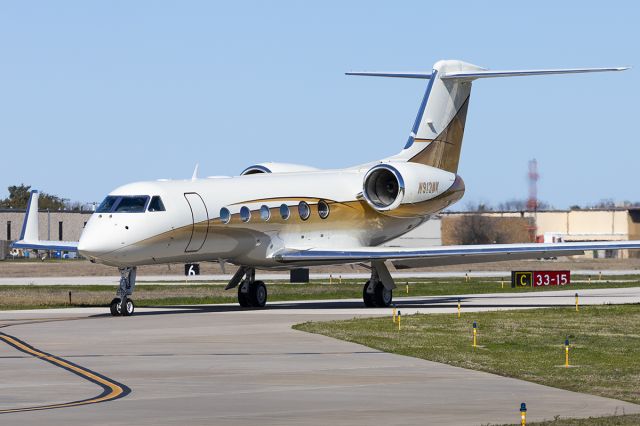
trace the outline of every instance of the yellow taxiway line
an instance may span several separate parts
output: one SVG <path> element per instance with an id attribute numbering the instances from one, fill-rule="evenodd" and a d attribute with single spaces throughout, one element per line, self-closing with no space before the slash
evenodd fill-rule
<path id="1" fill-rule="evenodd" d="M 100 374 L 56 356 L 46 353 L 35 348 L 27 343 L 7 334 L 0 332 L 0 339 L 9 345 L 20 351 L 64 369 L 85 379 L 99 386 L 103 389 L 102 393 L 94 397 L 70 402 L 55 404 L 9 409 L 1 409 L 0 414 L 28 411 L 43 410 L 78 406 L 109 401 L 121 398 L 129 394 L 131 391 L 128 387 Z"/>

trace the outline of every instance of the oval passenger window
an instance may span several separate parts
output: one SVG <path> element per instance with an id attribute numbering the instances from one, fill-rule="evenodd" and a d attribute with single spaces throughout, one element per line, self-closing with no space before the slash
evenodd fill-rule
<path id="1" fill-rule="evenodd" d="M 330 210 L 330 208 L 327 202 L 323 200 L 320 200 L 317 205 L 318 213 L 321 219 L 325 219 L 329 216 Z"/>
<path id="2" fill-rule="evenodd" d="M 240 209 L 240 217 L 243 223 L 244 222 L 249 222 L 249 221 L 251 217 L 251 213 L 248 207 L 244 206 Z"/>
<path id="3" fill-rule="evenodd" d="M 263 221 L 267 221 L 270 219 L 270 215 L 271 215 L 269 207 L 265 205 L 262 205 L 260 210 L 260 214 L 261 218 Z"/>
<path id="4" fill-rule="evenodd" d="M 229 209 L 228 209 L 225 207 L 223 207 L 220 211 L 220 217 L 221 221 L 225 224 L 229 223 L 231 216 Z"/>
<path id="5" fill-rule="evenodd" d="M 280 207 L 280 214 L 283 220 L 285 220 L 289 219 L 290 215 L 290 211 L 288 206 L 286 204 L 282 204 Z"/>
<path id="6" fill-rule="evenodd" d="M 307 220 L 310 216 L 310 209 L 309 205 L 305 201 L 301 201 L 298 206 L 298 210 L 300 218 L 303 220 Z"/>

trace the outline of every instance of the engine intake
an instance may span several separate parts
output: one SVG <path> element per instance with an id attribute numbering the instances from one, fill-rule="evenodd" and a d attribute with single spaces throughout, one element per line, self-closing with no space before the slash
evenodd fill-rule
<path id="1" fill-rule="evenodd" d="M 407 162 L 396 162 L 392 163 L 382 163 L 374 166 L 364 175 L 362 195 L 373 209 L 391 216 L 404 217 L 424 216 L 440 210 L 458 200 L 464 192 L 464 185 L 461 178 L 454 173 L 423 164 Z"/>
<path id="2" fill-rule="evenodd" d="M 382 164 L 375 166 L 369 170 L 365 176 L 364 181 L 363 195 L 368 203 L 377 210 L 384 211 L 394 209 L 401 203 L 404 196 L 405 186 L 402 176 L 397 169 L 390 165 Z"/>

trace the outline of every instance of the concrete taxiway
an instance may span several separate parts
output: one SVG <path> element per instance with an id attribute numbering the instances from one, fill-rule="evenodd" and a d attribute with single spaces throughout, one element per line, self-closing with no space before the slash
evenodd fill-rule
<path id="1" fill-rule="evenodd" d="M 275 303 L 265 310 L 243 310 L 231 305 L 176 307 L 139 309 L 135 317 L 108 317 L 101 308 L 0 312 L 0 332 L 30 346 L 21 348 L 0 342 L 0 411 L 89 400 L 108 391 L 109 386 L 90 379 L 90 374 L 132 391 L 107 402 L 92 402 L 53 409 L 0 414 L 2 425 L 21 424 L 81 425 L 178 424 L 425 424 L 474 425 L 490 423 L 514 423 L 519 421 L 519 402 L 527 401 L 530 420 L 552 419 L 555 415 L 581 417 L 640 412 L 639 405 L 556 389 L 508 378 L 376 351 L 362 346 L 293 330 L 290 325 L 309 320 L 322 320 L 389 314 L 389 309 L 362 309 L 360 300 Z M 554 292 L 441 297 L 398 298 L 397 302 L 404 312 L 453 312 L 458 297 L 466 310 L 506 309 L 573 304 L 574 290 Z M 581 290 L 581 304 L 640 303 L 640 288 Z M 88 378 L 72 368 L 85 368 Z M 35 356 L 28 349 L 48 354 Z"/>

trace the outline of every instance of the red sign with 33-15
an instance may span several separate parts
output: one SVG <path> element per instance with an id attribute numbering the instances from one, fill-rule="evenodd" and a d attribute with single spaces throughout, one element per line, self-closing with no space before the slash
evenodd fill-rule
<path id="1" fill-rule="evenodd" d="M 570 271 L 512 271 L 512 287 L 527 287 L 562 286 L 570 283 Z"/>
<path id="2" fill-rule="evenodd" d="M 532 278 L 532 287 L 539 287 L 552 285 L 557 285 L 562 286 L 570 283 L 570 271 L 533 271 Z"/>

